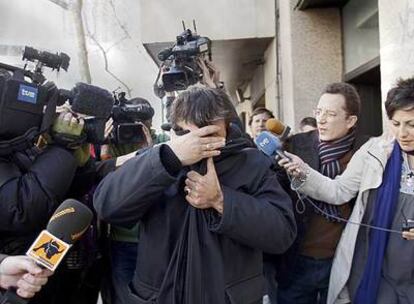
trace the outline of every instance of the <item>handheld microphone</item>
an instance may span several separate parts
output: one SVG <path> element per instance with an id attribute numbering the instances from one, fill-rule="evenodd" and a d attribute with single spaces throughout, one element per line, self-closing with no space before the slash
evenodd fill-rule
<path id="1" fill-rule="evenodd" d="M 46 229 L 42 231 L 26 253 L 26 255 L 34 259 L 37 264 L 50 270 L 54 271 L 62 260 L 72 244 L 78 240 L 89 227 L 93 217 L 92 211 L 83 204 L 76 200 L 72 199 L 67 199 L 58 207 L 50 219 Z M 1 300 L 0 304 L 25 304 L 31 299 L 24 299 L 17 295 L 15 289 L 9 288 Z"/>
<path id="2" fill-rule="evenodd" d="M 74 242 L 78 240 L 87 229 L 89 228 L 93 215 L 90 209 L 78 201 L 73 199 L 67 199 L 60 205 L 50 219 L 46 229 L 42 231 L 26 253 L 29 257 L 33 258 L 37 263 L 50 270 L 54 271 L 62 260 L 67 252 Z"/>
<path id="3" fill-rule="evenodd" d="M 61 89 L 59 90 L 60 94 L 64 99 L 68 99 L 72 109 L 74 112 L 82 114 L 99 118 L 107 118 L 111 115 L 114 102 L 114 98 L 110 92 L 102 88 L 84 83 L 77 83 L 74 88 L 70 91 Z"/>
<path id="4" fill-rule="evenodd" d="M 284 158 L 291 159 L 283 152 L 282 148 L 282 144 L 279 138 L 268 131 L 263 131 L 256 137 L 255 142 L 258 148 L 267 155 L 273 157 L 277 155 L 282 158 Z"/>
<path id="5" fill-rule="evenodd" d="M 276 134 L 280 139 L 282 141 L 286 139 L 289 134 L 291 130 L 292 129 L 288 126 L 285 126 L 280 120 L 273 118 L 271 118 L 266 121 L 266 129 L 272 133 Z"/>

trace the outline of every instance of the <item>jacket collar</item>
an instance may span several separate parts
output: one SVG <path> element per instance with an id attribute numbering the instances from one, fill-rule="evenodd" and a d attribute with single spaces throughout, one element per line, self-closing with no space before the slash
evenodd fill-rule
<path id="1" fill-rule="evenodd" d="M 377 144 L 371 145 L 367 150 L 368 153 L 379 161 L 384 169 L 385 169 L 386 163 L 392 152 L 394 143 L 395 141 L 395 137 L 388 133 L 385 133 L 379 137 L 378 138 Z"/>

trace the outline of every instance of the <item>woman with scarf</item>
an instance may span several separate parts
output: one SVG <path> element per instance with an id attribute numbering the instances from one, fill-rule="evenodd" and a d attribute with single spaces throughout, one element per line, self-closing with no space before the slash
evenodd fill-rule
<path id="1" fill-rule="evenodd" d="M 172 127 L 171 141 L 140 152 L 116 171 L 105 178 L 95 192 L 94 203 L 99 216 L 113 224 L 131 226 L 140 220 L 140 248 L 137 261 L 137 270 L 130 286 L 130 303 L 185 304 L 205 303 L 224 304 L 258 304 L 262 302 L 264 287 L 262 252 L 281 253 L 291 245 L 296 233 L 296 228 L 290 198 L 279 186 L 275 172 L 271 171 L 272 160 L 253 147 L 252 142 L 237 126 L 237 114 L 228 96 L 221 90 L 202 87 L 194 87 L 180 93 L 172 105 L 170 116 Z"/>
<path id="2" fill-rule="evenodd" d="M 414 303 L 414 242 L 406 241 L 414 239 L 414 228 L 403 232 L 402 228 L 408 224 L 410 219 L 414 219 L 414 77 L 406 80 L 400 80 L 397 85 L 388 92 L 385 108 L 390 121 L 392 137 L 385 135 L 370 140 L 355 153 L 345 171 L 334 179 L 324 176 L 311 168 L 298 157 L 288 153 L 290 160 L 284 159 L 279 162 L 293 178 L 292 187 L 314 199 L 322 200 L 331 204 L 347 201 L 356 196 L 355 205 L 337 248 L 332 268 L 327 303 L 385 304 L 392 303 Z"/>

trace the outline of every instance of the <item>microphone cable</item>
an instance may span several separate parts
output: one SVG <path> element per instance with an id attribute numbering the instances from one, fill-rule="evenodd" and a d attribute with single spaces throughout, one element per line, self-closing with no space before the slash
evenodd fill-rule
<path id="1" fill-rule="evenodd" d="M 329 217 L 337 220 L 341 222 L 357 225 L 368 228 L 385 232 L 399 234 L 401 237 L 402 231 L 398 230 L 390 229 L 372 225 L 359 222 L 355 222 L 338 216 L 332 215 L 323 210 L 314 203 L 308 196 L 304 195 L 302 195 L 299 191 L 295 190 L 294 190 L 297 195 L 298 195 L 298 199 L 296 202 L 295 207 L 296 211 L 300 214 L 304 213 L 306 208 L 306 204 L 305 201 L 310 204 L 321 213 Z M 290 182 L 292 182 L 291 175 L 287 174 L 288 177 Z M 301 203 L 302 207 L 299 211 L 299 202 Z"/>

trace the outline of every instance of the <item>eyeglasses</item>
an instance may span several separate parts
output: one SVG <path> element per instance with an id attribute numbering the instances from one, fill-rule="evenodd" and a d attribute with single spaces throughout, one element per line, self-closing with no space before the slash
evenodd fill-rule
<path id="1" fill-rule="evenodd" d="M 317 119 L 319 117 L 323 117 L 323 116 L 328 119 L 335 119 L 338 115 L 338 113 L 334 111 L 329 110 L 325 110 L 318 108 L 313 110 L 314 115 Z"/>

